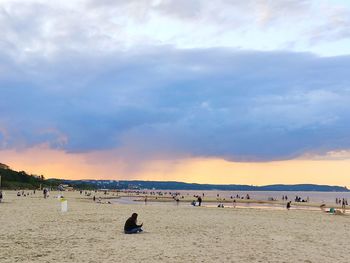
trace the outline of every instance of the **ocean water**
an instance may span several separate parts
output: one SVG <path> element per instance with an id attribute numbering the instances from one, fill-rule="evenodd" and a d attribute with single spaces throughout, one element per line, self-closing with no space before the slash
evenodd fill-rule
<path id="1" fill-rule="evenodd" d="M 193 196 L 198 195 L 203 197 L 203 193 L 204 195 L 203 202 L 206 197 L 230 200 L 232 195 L 233 199 L 238 195 L 241 197 L 246 197 L 247 193 L 250 197 L 250 199 L 267 201 L 270 198 L 281 201 L 283 196 L 287 196 L 289 200 L 294 201 L 295 197 L 298 196 L 305 200 L 309 200 L 310 203 L 322 203 L 331 204 L 335 203 L 336 198 L 346 198 L 350 204 L 350 192 L 311 192 L 277 191 L 217 191 L 213 190 L 209 191 L 203 191 L 181 190 L 146 190 L 140 192 L 148 192 L 146 193 L 155 192 L 160 192 L 166 196 L 176 192 L 180 194 L 180 196 Z"/>

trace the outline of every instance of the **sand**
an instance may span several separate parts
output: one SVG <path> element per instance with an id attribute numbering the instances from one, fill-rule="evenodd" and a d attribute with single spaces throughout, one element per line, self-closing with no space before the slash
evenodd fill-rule
<path id="1" fill-rule="evenodd" d="M 4 202 L 0 204 L 0 263 L 15 262 L 350 262 L 350 215 L 336 216 L 316 211 L 282 210 L 193 207 L 189 205 L 159 204 L 98 204 L 76 192 L 64 192 L 70 210 L 66 213 L 60 213 L 60 202 L 52 197 L 58 193 L 52 192 L 49 199 L 43 199 L 41 193 L 27 197 L 17 197 L 14 192 L 6 191 Z M 144 233 L 126 236 L 122 231 L 124 223 L 133 211 L 139 213 L 139 222 L 144 222 Z"/>

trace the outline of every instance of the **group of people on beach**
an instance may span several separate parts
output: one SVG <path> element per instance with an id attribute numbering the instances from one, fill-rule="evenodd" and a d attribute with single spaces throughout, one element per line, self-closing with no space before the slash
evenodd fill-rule
<path id="1" fill-rule="evenodd" d="M 344 207 L 348 205 L 348 203 L 347 199 L 343 198 L 336 198 L 336 204 L 341 205 L 343 206 L 341 207 L 345 206 Z"/>
<path id="2" fill-rule="evenodd" d="M 31 192 L 25 192 L 24 190 L 20 191 L 19 192 L 18 190 L 16 195 L 19 197 L 26 197 L 30 195 L 34 195 L 36 194 L 36 190 L 35 189 Z M 48 188 L 44 188 L 43 191 L 43 195 L 44 199 L 48 198 L 49 196 L 49 190 Z"/>
<path id="3" fill-rule="evenodd" d="M 33 194 L 35 195 L 36 194 L 36 190 L 33 190 L 33 192 L 25 192 L 23 189 L 22 191 L 18 191 L 16 195 L 19 197 L 20 196 L 26 197 Z"/>
<path id="4" fill-rule="evenodd" d="M 137 213 L 133 213 L 130 218 L 127 219 L 124 226 L 124 233 L 126 234 L 130 234 L 139 233 L 143 231 L 142 228 L 143 224 L 142 222 L 139 226 L 137 223 L 137 219 L 138 215 Z M 343 198 L 341 201 L 343 212 L 339 210 L 332 208 L 331 207 L 329 211 L 325 211 L 325 206 L 324 204 L 320 206 L 322 210 L 328 213 L 337 215 L 340 214 L 344 214 L 347 203 L 347 200 Z M 197 203 L 195 199 L 190 203 L 194 206 L 201 206 L 202 201 L 202 197 L 197 195 L 194 197 L 197 197 Z M 299 196 L 296 196 L 295 201 L 298 202 L 309 202 L 309 199 L 305 200 L 301 199 Z M 291 207 L 291 201 L 286 202 L 286 208 L 288 211 Z M 282 196 L 282 200 L 287 201 L 289 197 L 285 196 Z M 218 205 L 219 208 L 224 208 L 224 204 L 220 203 Z M 236 201 L 234 198 L 234 208 L 235 206 Z M 335 203 L 339 204 L 338 198 Z M 145 202 L 147 202 L 147 195 L 145 198 Z"/>
<path id="5" fill-rule="evenodd" d="M 308 197 L 305 199 L 301 198 L 300 196 L 296 196 L 294 201 L 297 202 L 309 202 L 309 197 Z"/>
<path id="6" fill-rule="evenodd" d="M 202 202 L 202 200 L 201 196 L 194 195 L 196 196 L 193 196 L 197 198 L 197 201 L 195 200 L 194 199 L 191 203 L 192 206 L 201 206 Z"/>
<path id="7" fill-rule="evenodd" d="M 237 199 L 241 199 L 250 200 L 251 198 L 249 194 L 244 195 L 246 196 L 241 196 L 237 194 L 236 196 L 232 196 L 231 194 L 230 199 L 235 199 L 233 200 Z M 224 200 L 225 202 L 225 198 L 221 199 L 223 198 L 219 198 L 219 194 L 217 194 L 217 199 L 220 200 Z"/>
<path id="8" fill-rule="evenodd" d="M 306 203 L 310 202 L 309 197 L 303 198 L 297 194 L 292 200 L 286 195 L 282 195 L 281 200 L 286 202 L 284 204 L 286 209 L 289 210 L 292 206 L 292 202 L 299 203 Z M 169 194 L 173 199 L 178 206 L 180 200 L 181 192 L 167 192 L 155 191 L 150 194 L 154 195 L 163 196 Z M 247 200 L 252 199 L 248 193 L 244 195 L 231 195 L 230 199 L 232 200 L 232 207 L 236 208 L 237 201 L 242 199 Z M 198 195 L 193 195 L 193 197 L 197 199 L 192 200 L 190 204 L 193 206 L 201 206 L 203 201 L 204 193 Z M 344 211 L 345 211 L 348 204 L 346 199 L 337 198 L 336 201 L 337 204 L 341 204 Z M 218 202 L 219 201 L 217 207 L 223 208 L 225 199 L 221 197 L 219 193 L 215 195 Z M 278 201 L 280 198 L 270 197 L 266 200 L 271 201 Z M 144 200 L 147 205 L 147 195 L 151 192 L 142 192 L 145 196 Z M 140 192 L 136 193 L 140 195 Z M 184 198 L 183 195 L 181 198 Z"/>

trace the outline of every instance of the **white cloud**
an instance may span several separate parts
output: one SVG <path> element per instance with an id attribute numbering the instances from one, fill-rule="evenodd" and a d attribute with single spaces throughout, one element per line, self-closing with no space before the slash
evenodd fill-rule
<path id="1" fill-rule="evenodd" d="M 348 41 L 349 32 L 349 22 L 350 6 L 341 5 L 327 1 L 295 0 L 277 1 L 261 0 L 257 1 L 253 0 L 240 1 L 236 0 L 202 1 L 165 0 L 151 1 L 142 0 L 136 1 L 96 1 L 90 0 L 58 1 L 29 0 L 25 1 L 13 0 L 2 0 L 0 4 L 0 47 L 10 49 L 18 56 L 26 56 L 35 53 L 49 56 L 66 49 L 75 51 L 106 52 L 147 45 L 170 45 L 180 48 L 207 48 L 221 46 L 260 50 L 267 50 L 291 48 L 298 51 L 302 50 L 311 51 L 315 50 L 322 54 L 333 55 L 330 48 L 319 48 L 325 43 L 332 43 L 336 40 Z M 344 48 L 343 54 L 349 53 L 350 49 Z M 342 51 L 332 51 L 337 54 Z"/>

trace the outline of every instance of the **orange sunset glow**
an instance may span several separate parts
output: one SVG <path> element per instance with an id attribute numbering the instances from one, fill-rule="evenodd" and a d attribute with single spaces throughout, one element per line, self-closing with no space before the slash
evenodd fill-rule
<path id="1" fill-rule="evenodd" d="M 42 174 L 47 178 L 79 179 L 148 180 L 180 181 L 201 183 L 262 185 L 283 183 L 288 184 L 308 183 L 350 186 L 349 172 L 350 168 L 350 159 L 299 159 L 282 161 L 264 162 L 230 162 L 222 159 L 208 158 L 192 158 L 175 160 L 161 160 L 136 163 L 130 166 L 124 162 L 113 159 L 114 152 L 95 152 L 87 154 L 66 153 L 62 151 L 50 149 L 46 147 L 40 147 L 19 151 L 0 151 L 0 159 L 15 169 L 20 170 L 24 168 L 29 172 L 35 174 Z"/>

